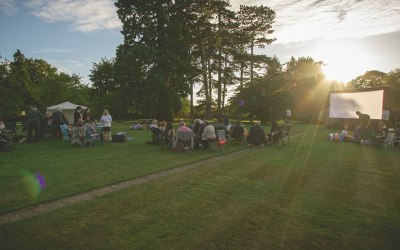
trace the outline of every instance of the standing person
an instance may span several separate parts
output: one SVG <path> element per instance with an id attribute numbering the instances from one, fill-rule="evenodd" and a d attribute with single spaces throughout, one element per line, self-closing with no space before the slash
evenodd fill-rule
<path id="1" fill-rule="evenodd" d="M 77 106 L 75 109 L 74 114 L 74 125 L 76 125 L 79 119 L 82 119 L 83 120 L 82 114 L 81 112 L 82 108 L 81 106 Z"/>
<path id="2" fill-rule="evenodd" d="M 41 124 L 44 117 L 37 109 L 36 106 L 32 106 L 31 110 L 27 113 L 26 119 L 28 132 L 28 138 L 27 138 L 29 142 L 33 141 L 32 134 L 33 130 L 35 130 L 35 141 L 38 142 L 40 134 L 41 134 L 40 129 L 40 124 Z"/>
<path id="3" fill-rule="evenodd" d="M 67 124 L 69 123 L 67 119 L 61 109 L 57 109 L 57 111 L 53 113 L 50 117 L 51 118 L 54 129 L 53 134 L 53 139 L 61 139 L 62 137 L 60 125 Z"/>
<path id="4" fill-rule="evenodd" d="M 355 130 L 360 137 L 361 139 L 365 139 L 367 136 L 367 130 L 368 132 L 370 127 L 371 121 L 370 117 L 368 114 L 364 114 L 359 111 L 357 111 L 356 114 L 359 118 L 359 126 L 356 127 Z"/>
<path id="5" fill-rule="evenodd" d="M 109 142 L 111 139 L 111 126 L 112 118 L 107 109 L 104 109 L 103 113 L 100 120 L 103 126 L 102 131 L 103 142 Z"/>
<path id="6" fill-rule="evenodd" d="M 89 122 L 92 123 L 92 116 L 91 111 L 88 107 L 83 113 L 83 120 L 86 121 L 87 121 L 87 118 L 89 118 Z"/>

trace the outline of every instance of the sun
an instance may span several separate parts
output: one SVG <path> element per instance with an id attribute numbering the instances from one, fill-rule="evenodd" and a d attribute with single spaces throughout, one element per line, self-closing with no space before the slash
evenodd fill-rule
<path id="1" fill-rule="evenodd" d="M 335 80 L 341 82 L 348 82 L 365 72 L 369 64 L 368 54 L 363 47 L 359 44 L 348 42 L 326 42 L 317 46 L 316 46 L 312 53 L 312 57 L 322 61 L 323 61 L 324 65 L 322 67 L 323 72 L 328 80 Z"/>

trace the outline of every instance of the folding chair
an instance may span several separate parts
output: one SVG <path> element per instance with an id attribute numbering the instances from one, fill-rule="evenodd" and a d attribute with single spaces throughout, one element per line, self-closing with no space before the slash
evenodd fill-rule
<path id="1" fill-rule="evenodd" d="M 72 129 L 71 140 L 71 144 L 73 145 L 77 145 L 85 147 L 86 129 L 83 127 L 75 127 Z"/>
<path id="2" fill-rule="evenodd" d="M 93 133 L 92 135 L 89 130 L 85 128 L 85 136 L 84 145 L 89 144 L 90 148 L 97 140 L 100 144 L 101 143 L 101 139 L 99 134 L 97 133 Z"/>
<path id="3" fill-rule="evenodd" d="M 218 149 L 221 150 L 222 150 L 222 146 L 227 143 L 226 134 L 226 130 L 217 130 L 217 134 L 216 143 Z"/>
<path id="4" fill-rule="evenodd" d="M 288 139 L 287 140 L 289 144 L 291 143 L 290 140 L 290 134 L 292 126 L 291 124 L 284 124 L 282 128 L 282 132 L 280 138 L 279 137 L 279 142 L 283 144 L 285 143 L 284 139 Z"/>
<path id="5" fill-rule="evenodd" d="M 63 144 L 66 142 L 70 141 L 71 137 L 70 139 L 70 134 L 68 132 L 67 126 L 66 124 L 62 124 L 61 126 L 60 124 L 60 128 L 62 136 L 62 140 Z"/>

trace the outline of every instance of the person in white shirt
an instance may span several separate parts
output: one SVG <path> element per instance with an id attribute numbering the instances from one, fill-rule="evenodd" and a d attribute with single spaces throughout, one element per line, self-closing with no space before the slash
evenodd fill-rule
<path id="1" fill-rule="evenodd" d="M 216 137 L 215 131 L 214 127 L 210 124 L 210 122 L 206 120 L 205 122 L 204 120 L 205 125 L 206 125 L 203 132 L 201 137 L 202 137 L 201 143 L 205 149 L 209 147 L 209 143 L 208 140 L 214 140 Z"/>
<path id="2" fill-rule="evenodd" d="M 103 111 L 103 115 L 102 115 L 100 120 L 103 126 L 102 129 L 102 140 L 103 144 L 105 142 L 111 141 L 111 126 L 112 118 L 107 109 L 106 109 Z"/>

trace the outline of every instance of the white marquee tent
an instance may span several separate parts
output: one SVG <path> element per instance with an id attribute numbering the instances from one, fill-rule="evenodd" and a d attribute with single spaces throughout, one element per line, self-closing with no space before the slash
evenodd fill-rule
<path id="1" fill-rule="evenodd" d="M 82 105 L 74 104 L 70 102 L 66 102 L 62 103 L 48 107 L 47 108 L 47 112 L 54 112 L 60 109 L 65 115 L 69 122 L 69 123 L 73 123 L 73 115 L 75 110 L 77 106 L 81 106 L 83 110 L 84 109 L 87 109 L 87 107 Z"/>

